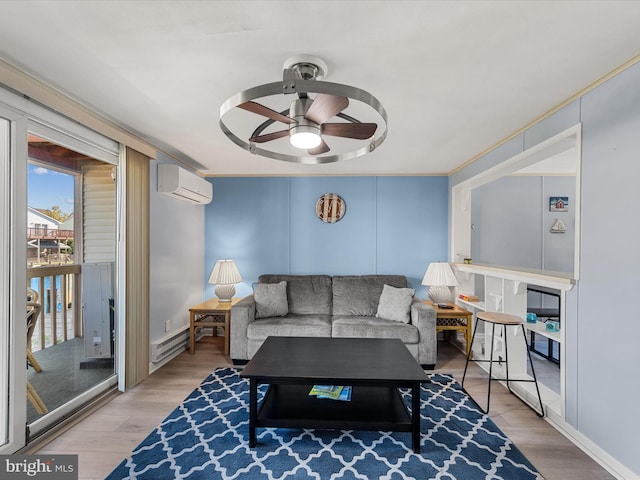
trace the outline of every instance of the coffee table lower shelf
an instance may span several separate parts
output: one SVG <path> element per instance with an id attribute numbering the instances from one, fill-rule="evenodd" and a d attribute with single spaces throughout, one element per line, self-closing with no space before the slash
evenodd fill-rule
<path id="1" fill-rule="evenodd" d="M 258 409 L 254 427 L 299 428 L 345 430 L 363 430 L 413 432 L 412 417 L 397 388 L 377 386 L 353 386 L 351 401 L 342 401 L 317 398 L 308 394 L 313 385 L 271 384 L 268 389 Z M 253 441 L 251 447 L 255 446 L 255 428 L 250 427 Z"/>

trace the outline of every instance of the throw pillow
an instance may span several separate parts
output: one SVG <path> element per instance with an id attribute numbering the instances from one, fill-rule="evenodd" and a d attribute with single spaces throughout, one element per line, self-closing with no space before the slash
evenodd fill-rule
<path id="1" fill-rule="evenodd" d="M 286 289 L 287 285 L 286 280 L 281 282 L 272 284 L 270 283 L 260 283 L 255 286 L 254 291 L 254 298 L 256 306 L 256 311 L 255 318 L 264 318 L 288 315 L 288 305 Z"/>
<path id="2" fill-rule="evenodd" d="M 376 317 L 406 323 L 410 323 L 410 308 L 415 294 L 415 290 L 410 288 L 398 288 L 385 284 L 379 301 Z"/>

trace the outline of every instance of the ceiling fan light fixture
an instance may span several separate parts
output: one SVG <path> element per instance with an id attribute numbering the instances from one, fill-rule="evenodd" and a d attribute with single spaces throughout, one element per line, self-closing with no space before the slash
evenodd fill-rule
<path id="1" fill-rule="evenodd" d="M 286 60 L 282 80 L 249 88 L 227 99 L 220 107 L 219 125 L 224 134 L 234 143 L 253 154 L 284 161 L 305 164 L 321 164 L 352 159 L 373 152 L 387 137 L 387 114 L 380 101 L 368 92 L 357 87 L 318 80 L 325 76 L 327 71 L 326 64 L 319 58 L 308 55 L 299 55 Z M 237 123 L 233 129 L 226 124 L 226 114 L 236 108 L 267 118 L 249 135 L 245 133 L 237 134 L 232 130 L 244 128 L 241 121 L 235 121 L 239 117 L 228 116 Z M 289 111 L 279 111 L 254 100 L 268 97 L 284 96 L 293 98 Z M 375 121 L 362 121 L 345 112 L 352 99 L 358 103 L 354 111 L 360 114 L 375 115 Z M 291 155 L 277 140 L 289 136 L 291 146 L 306 151 Z M 326 136 L 360 141 L 359 145 L 354 141 L 335 143 L 333 152 Z M 280 130 L 263 133 L 273 122 L 279 122 Z M 341 118 L 336 123 L 335 117 Z"/>
<path id="2" fill-rule="evenodd" d="M 290 128 L 290 144 L 297 148 L 307 150 L 313 149 L 319 146 L 322 140 L 319 129 L 311 125 L 299 125 Z"/>

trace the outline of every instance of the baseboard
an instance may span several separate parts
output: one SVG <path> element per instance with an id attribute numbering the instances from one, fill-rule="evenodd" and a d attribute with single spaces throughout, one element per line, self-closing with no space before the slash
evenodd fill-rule
<path id="1" fill-rule="evenodd" d="M 624 480 L 639 479 L 638 475 L 608 453 L 579 431 L 574 428 L 553 411 L 549 411 L 548 405 L 545 410 L 547 414 L 544 419 L 579 448 L 587 455 L 618 480 Z M 535 410 L 537 407 L 537 397 L 522 384 L 512 384 L 513 393 L 525 403 Z M 501 381 L 499 383 L 506 387 L 505 382 Z M 543 392 L 543 400 L 545 396 Z"/>
<path id="2" fill-rule="evenodd" d="M 618 480 L 629 480 L 639 476 L 605 451 L 583 434 L 564 421 L 553 418 L 547 417 L 544 419 L 549 423 L 591 458 Z"/>
<path id="3" fill-rule="evenodd" d="M 171 361 L 172 360 L 184 352 L 184 350 L 180 349 L 171 354 L 161 361 L 162 362 L 157 363 L 149 362 L 149 374 L 153 373 L 154 372 Z"/>

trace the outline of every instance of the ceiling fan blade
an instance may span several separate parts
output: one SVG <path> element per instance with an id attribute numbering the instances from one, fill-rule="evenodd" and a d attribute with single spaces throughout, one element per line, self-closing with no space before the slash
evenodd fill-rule
<path id="1" fill-rule="evenodd" d="M 259 143 L 263 143 L 280 138 L 285 137 L 289 135 L 289 130 L 284 130 L 262 135 L 256 136 L 249 139 L 250 142 Z"/>
<path id="2" fill-rule="evenodd" d="M 373 136 L 377 128 L 377 123 L 350 123 L 326 123 L 322 125 L 322 134 L 333 136 L 365 140 Z"/>
<path id="3" fill-rule="evenodd" d="M 318 94 L 313 101 L 305 115 L 305 118 L 317 124 L 321 124 L 342 111 L 349 105 L 349 100 L 345 97 L 326 94 Z"/>
<path id="4" fill-rule="evenodd" d="M 238 107 L 257 114 L 264 116 L 273 120 L 288 124 L 292 124 L 293 120 L 286 116 L 269 108 L 253 101 L 249 101 L 238 105 Z"/>
<path id="5" fill-rule="evenodd" d="M 307 150 L 308 155 L 319 155 L 327 152 L 330 151 L 330 147 L 322 140 L 319 146 L 318 146 L 313 149 Z"/>

